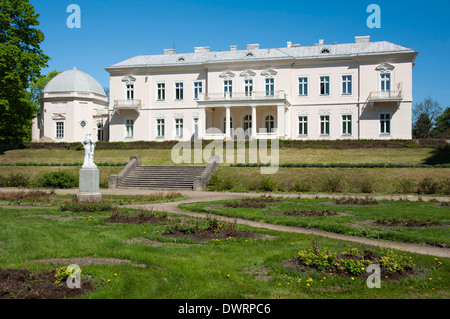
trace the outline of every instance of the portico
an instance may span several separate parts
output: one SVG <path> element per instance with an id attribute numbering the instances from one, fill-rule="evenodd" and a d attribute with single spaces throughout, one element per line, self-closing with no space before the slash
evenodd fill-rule
<path id="1" fill-rule="evenodd" d="M 253 94 L 246 99 L 242 98 L 224 98 L 220 99 L 213 96 L 204 96 L 198 102 L 200 109 L 200 113 L 204 115 L 199 117 L 199 124 L 204 128 L 200 131 L 199 138 L 207 140 L 252 139 L 287 139 L 289 121 L 287 121 L 290 103 L 285 98 L 284 92 L 280 92 L 275 96 L 266 97 L 263 99 L 255 99 Z"/>

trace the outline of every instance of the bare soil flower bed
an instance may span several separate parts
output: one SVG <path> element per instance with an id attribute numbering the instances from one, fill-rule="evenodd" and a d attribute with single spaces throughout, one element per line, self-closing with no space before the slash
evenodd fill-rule
<path id="1" fill-rule="evenodd" d="M 324 211 L 318 210 L 291 210 L 293 211 L 277 212 L 268 215 L 275 216 L 279 216 L 300 217 L 318 217 L 335 216 L 339 213 L 331 212 L 328 210 L 322 210 Z"/>
<path id="2" fill-rule="evenodd" d="M 165 215 L 158 216 L 158 215 L 151 213 L 139 213 L 138 215 L 134 216 L 124 215 L 115 213 L 103 222 L 115 223 L 136 224 L 151 223 L 155 223 L 167 221 L 169 220 L 167 216 Z"/>
<path id="3" fill-rule="evenodd" d="M 224 204 L 224 207 L 235 208 L 259 208 L 263 209 L 267 208 L 267 204 L 280 202 L 280 199 L 269 196 L 262 196 L 260 197 L 243 199 L 235 202 L 228 202 Z"/>
<path id="4" fill-rule="evenodd" d="M 79 297 L 95 288 L 91 282 L 84 280 L 81 281 L 81 289 L 69 289 L 65 283 L 58 285 L 54 285 L 55 280 L 56 270 L 43 272 L 44 273 L 32 273 L 27 270 L 19 269 L 0 269 L 0 299 L 53 299 L 74 298 Z"/>
<path id="5" fill-rule="evenodd" d="M 438 221 L 428 220 L 414 220 L 412 219 L 404 220 L 392 218 L 385 218 L 374 221 L 374 225 L 393 227 L 439 227 L 446 226 Z"/>

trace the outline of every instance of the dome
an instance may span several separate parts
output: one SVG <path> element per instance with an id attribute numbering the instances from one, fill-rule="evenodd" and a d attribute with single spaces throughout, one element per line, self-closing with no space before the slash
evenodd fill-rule
<path id="1" fill-rule="evenodd" d="M 86 73 L 78 70 L 75 67 L 73 70 L 69 70 L 62 73 L 53 78 L 46 86 L 43 91 L 43 93 L 68 92 L 81 92 L 94 93 L 99 95 L 106 96 L 105 92 L 101 85 L 92 77 Z"/>

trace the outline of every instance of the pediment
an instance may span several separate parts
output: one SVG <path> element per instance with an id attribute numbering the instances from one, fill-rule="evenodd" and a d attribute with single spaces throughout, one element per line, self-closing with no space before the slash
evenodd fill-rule
<path id="1" fill-rule="evenodd" d="M 130 75 L 125 76 L 122 80 L 122 82 L 126 82 L 128 83 L 137 81 L 136 80 L 136 78 Z"/>
<path id="2" fill-rule="evenodd" d="M 388 63 L 384 63 L 380 65 L 375 69 L 378 71 L 391 71 L 395 69 L 396 68 L 392 65 Z"/>
<path id="3" fill-rule="evenodd" d="M 256 76 L 256 73 L 250 70 L 247 70 L 243 72 L 239 75 L 242 77 L 249 78 L 251 78 Z"/>
<path id="4" fill-rule="evenodd" d="M 270 68 L 268 68 L 262 72 L 261 75 L 266 77 L 269 76 L 275 76 L 277 73 L 278 72 Z"/>
<path id="5" fill-rule="evenodd" d="M 52 117 L 52 120 L 66 120 L 66 118 L 65 113 L 54 113 Z"/>
<path id="6" fill-rule="evenodd" d="M 233 72 L 229 71 L 224 71 L 226 72 L 221 73 L 219 77 L 222 78 L 230 78 L 235 77 L 235 74 Z"/>

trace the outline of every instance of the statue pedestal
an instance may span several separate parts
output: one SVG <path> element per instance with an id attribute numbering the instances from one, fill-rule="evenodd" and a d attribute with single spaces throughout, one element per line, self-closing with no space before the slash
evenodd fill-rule
<path id="1" fill-rule="evenodd" d="M 96 167 L 88 168 L 82 168 L 79 172 L 79 193 L 77 197 L 79 201 L 101 201 L 102 196 L 99 190 L 99 171 Z"/>

